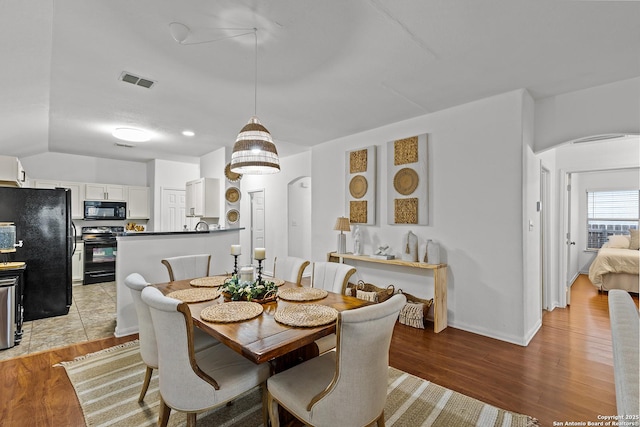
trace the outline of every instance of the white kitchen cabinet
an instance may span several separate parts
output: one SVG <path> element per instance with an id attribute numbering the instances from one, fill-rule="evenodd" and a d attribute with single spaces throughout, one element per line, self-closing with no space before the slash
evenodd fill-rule
<path id="1" fill-rule="evenodd" d="M 126 186 L 127 198 L 127 219 L 149 219 L 150 215 L 149 198 L 149 187 Z"/>
<path id="2" fill-rule="evenodd" d="M 0 156 L 0 186 L 21 187 L 26 186 L 27 180 L 26 173 L 20 161 L 17 157 L 5 156 Z"/>
<path id="3" fill-rule="evenodd" d="M 201 178 L 186 183 L 186 217 L 216 218 L 220 218 L 220 184 L 218 179 L 212 178 Z"/>
<path id="4" fill-rule="evenodd" d="M 72 282 L 82 282 L 84 274 L 84 242 L 77 242 L 75 252 L 72 257 Z"/>
<path id="5" fill-rule="evenodd" d="M 40 188 L 51 189 L 59 187 L 71 189 L 71 211 L 72 219 L 83 219 L 84 215 L 83 208 L 85 184 L 76 182 L 75 182 L 44 180 L 33 180 L 33 188 Z"/>
<path id="6" fill-rule="evenodd" d="M 121 201 L 125 201 L 125 186 L 120 185 L 106 184 L 87 183 L 85 186 L 85 200 L 100 200 Z"/>

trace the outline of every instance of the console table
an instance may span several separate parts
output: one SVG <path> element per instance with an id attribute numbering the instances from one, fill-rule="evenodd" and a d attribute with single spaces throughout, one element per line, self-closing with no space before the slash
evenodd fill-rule
<path id="1" fill-rule="evenodd" d="M 333 252 L 328 254 L 328 262 L 335 262 L 344 263 L 344 260 L 350 260 L 399 266 L 432 270 L 434 275 L 434 300 L 433 304 L 434 322 L 434 332 L 437 333 L 443 330 L 447 327 L 447 264 L 429 264 L 416 262 L 412 262 L 395 259 L 380 259 L 364 255 L 340 254 Z"/>

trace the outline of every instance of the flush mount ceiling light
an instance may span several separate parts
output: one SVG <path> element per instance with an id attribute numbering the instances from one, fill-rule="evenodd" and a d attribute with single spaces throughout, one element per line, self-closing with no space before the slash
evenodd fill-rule
<path id="1" fill-rule="evenodd" d="M 255 63 L 254 96 L 254 114 L 249 121 L 241 130 L 234 145 L 230 165 L 230 170 L 235 173 L 242 174 L 272 174 L 280 171 L 279 159 L 276 147 L 269 132 L 260 122 L 256 115 L 257 104 L 258 39 L 257 28 L 218 28 L 218 30 L 233 31 L 239 31 L 240 33 L 218 38 L 213 40 L 186 42 L 191 33 L 190 28 L 181 23 L 173 22 L 168 25 L 170 33 L 174 40 L 181 45 L 186 45 L 207 43 L 253 34 L 255 38 Z"/>
<path id="2" fill-rule="evenodd" d="M 188 130 L 184 130 L 183 132 L 182 130 L 182 134 L 185 136 L 192 137 L 196 134 L 192 131 Z"/>
<path id="3" fill-rule="evenodd" d="M 133 142 L 145 142 L 151 139 L 150 135 L 146 132 L 142 130 L 133 128 L 116 128 L 112 133 L 113 136 L 118 139 Z"/>

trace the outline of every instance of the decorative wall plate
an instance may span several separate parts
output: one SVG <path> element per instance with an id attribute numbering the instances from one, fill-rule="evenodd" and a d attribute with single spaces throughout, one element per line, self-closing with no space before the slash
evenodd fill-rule
<path id="1" fill-rule="evenodd" d="M 231 187 L 226 190 L 225 195 L 225 199 L 230 203 L 235 203 L 239 201 L 241 197 L 241 195 L 240 190 L 236 187 Z"/>
<path id="2" fill-rule="evenodd" d="M 225 167 L 224 172 L 225 176 L 228 180 L 232 182 L 236 182 L 240 180 L 242 177 L 242 175 L 231 171 L 230 167 L 230 163 L 227 163 Z"/>
<path id="3" fill-rule="evenodd" d="M 230 209 L 232 210 L 227 211 L 226 216 L 227 222 L 230 224 L 235 224 L 239 219 L 239 211 L 235 209 Z"/>
<path id="4" fill-rule="evenodd" d="M 395 175 L 393 183 L 395 188 L 397 192 L 403 195 L 409 195 L 413 193 L 417 187 L 419 183 L 419 177 L 416 171 L 410 168 L 403 168 L 398 171 Z"/>
<path id="5" fill-rule="evenodd" d="M 349 189 L 350 193 L 354 198 L 359 199 L 363 197 L 366 193 L 368 188 L 368 183 L 366 179 L 363 175 L 357 175 L 352 178 L 349 185 Z"/>

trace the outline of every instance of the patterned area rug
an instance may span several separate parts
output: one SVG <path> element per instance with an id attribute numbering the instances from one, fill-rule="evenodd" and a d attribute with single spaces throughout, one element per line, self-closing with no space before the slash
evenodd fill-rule
<path id="1" fill-rule="evenodd" d="M 146 368 L 140 357 L 137 340 L 78 358 L 74 361 L 61 363 L 70 378 L 82 407 L 87 426 L 156 426 L 159 400 L 157 370 L 155 373 L 144 401 L 141 405 L 137 401 Z M 538 425 L 534 418 L 503 410 L 390 367 L 389 371 L 388 396 L 385 411 L 386 426 L 423 426 L 470 427 L 528 427 Z M 232 404 L 198 416 L 198 426 L 235 427 L 262 427 L 261 407 L 262 403 L 261 390 L 257 388 L 236 399 Z M 187 420 L 184 414 L 172 410 L 169 426 L 184 426 Z"/>

